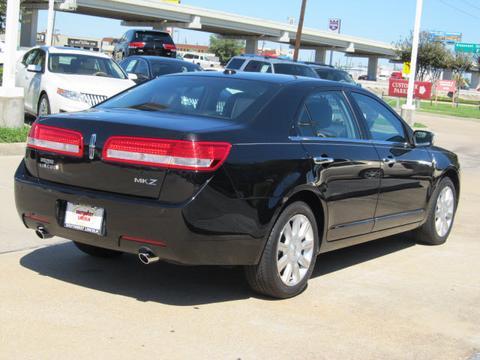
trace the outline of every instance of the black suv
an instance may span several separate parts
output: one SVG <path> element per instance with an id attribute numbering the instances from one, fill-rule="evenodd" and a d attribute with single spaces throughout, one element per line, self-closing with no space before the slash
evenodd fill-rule
<path id="1" fill-rule="evenodd" d="M 132 55 L 152 55 L 176 58 L 176 47 L 170 35 L 166 32 L 151 30 L 128 30 L 122 37 L 115 46 L 113 54 L 114 59 L 118 61 Z"/>

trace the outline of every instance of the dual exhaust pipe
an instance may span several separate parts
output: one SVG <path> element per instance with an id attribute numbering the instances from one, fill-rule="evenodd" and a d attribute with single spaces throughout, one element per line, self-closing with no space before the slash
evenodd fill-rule
<path id="1" fill-rule="evenodd" d="M 143 247 L 138 250 L 138 257 L 141 262 L 146 265 L 148 265 L 159 261 L 159 257 L 155 255 L 155 254 L 150 248 L 146 247 Z M 38 237 L 42 239 L 48 239 L 54 237 L 42 226 L 38 226 L 35 232 Z"/>

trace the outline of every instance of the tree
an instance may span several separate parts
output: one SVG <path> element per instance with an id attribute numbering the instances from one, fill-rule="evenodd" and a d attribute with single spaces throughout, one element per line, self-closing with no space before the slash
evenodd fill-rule
<path id="1" fill-rule="evenodd" d="M 418 50 L 417 65 L 416 80 L 424 80 L 428 74 L 434 82 L 440 77 L 442 70 L 447 68 L 451 61 L 452 55 L 443 43 L 434 41 L 432 37 L 428 31 L 421 31 Z M 409 37 L 402 39 L 396 43 L 397 53 L 398 57 L 404 62 L 409 62 L 411 59 L 412 44 L 413 38 L 413 33 L 411 33 Z"/>
<path id="2" fill-rule="evenodd" d="M 468 85 L 468 80 L 464 77 L 464 73 L 472 69 L 474 65 L 474 58 L 471 54 L 463 53 L 458 52 L 451 56 L 447 65 L 448 69 L 452 70 L 453 74 L 453 80 L 455 80 L 457 89 L 458 89 L 456 94 L 458 99 L 460 94 L 460 90 Z"/>
<path id="3" fill-rule="evenodd" d="M 239 40 L 225 39 L 215 35 L 210 36 L 210 42 L 209 51 L 213 52 L 220 60 L 221 63 L 224 64 L 232 57 L 241 54 L 244 47 L 244 42 Z"/>
<path id="4" fill-rule="evenodd" d="M 7 0 L 0 0 L 0 33 L 4 33 L 5 31 L 6 14 Z"/>

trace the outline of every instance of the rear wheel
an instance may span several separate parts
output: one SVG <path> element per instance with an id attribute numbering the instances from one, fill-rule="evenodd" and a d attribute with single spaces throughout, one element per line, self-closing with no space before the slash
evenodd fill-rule
<path id="1" fill-rule="evenodd" d="M 77 242 L 74 241 L 75 246 L 80 250 L 85 253 L 91 256 L 104 258 L 108 258 L 117 257 L 123 254 L 122 253 L 122 252 L 117 251 L 98 247 L 81 243 Z"/>
<path id="2" fill-rule="evenodd" d="M 442 244 L 447 240 L 453 224 L 457 203 L 455 186 L 451 180 L 446 177 L 441 180 L 432 196 L 429 206 L 427 221 L 419 228 L 414 230 L 413 234 L 417 242 L 432 245 L 438 245 Z"/>
<path id="3" fill-rule="evenodd" d="M 314 215 L 309 206 L 303 202 L 295 202 L 286 207 L 275 224 L 271 232 L 261 259 L 258 265 L 245 267 L 247 281 L 253 290 L 259 293 L 277 298 L 286 298 L 294 296 L 302 292 L 306 287 L 314 267 L 319 244 L 317 226 Z"/>
<path id="4" fill-rule="evenodd" d="M 42 94 L 42 96 L 41 96 L 38 104 L 37 115 L 40 116 L 45 116 L 51 114 L 51 110 L 49 100 L 47 94 Z"/>

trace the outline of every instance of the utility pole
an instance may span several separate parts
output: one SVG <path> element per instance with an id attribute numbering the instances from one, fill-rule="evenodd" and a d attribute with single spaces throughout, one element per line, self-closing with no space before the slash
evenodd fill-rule
<path id="1" fill-rule="evenodd" d="M 417 0 L 416 7 L 416 11 L 414 28 L 412 44 L 412 48 L 410 66 L 410 73 L 409 77 L 407 95 L 407 99 L 406 104 L 402 106 L 402 116 L 411 126 L 413 123 L 413 114 L 415 107 L 413 102 L 414 90 L 414 85 L 416 74 L 417 61 L 419 40 L 420 33 L 421 15 L 422 17 L 423 0 Z"/>
<path id="2" fill-rule="evenodd" d="M 294 55 L 293 59 L 294 61 L 298 61 L 299 51 L 300 49 L 301 39 L 303 28 L 304 19 L 307 0 L 302 0 L 301 10 L 300 15 L 298 26 L 296 34 L 295 45 Z"/>

